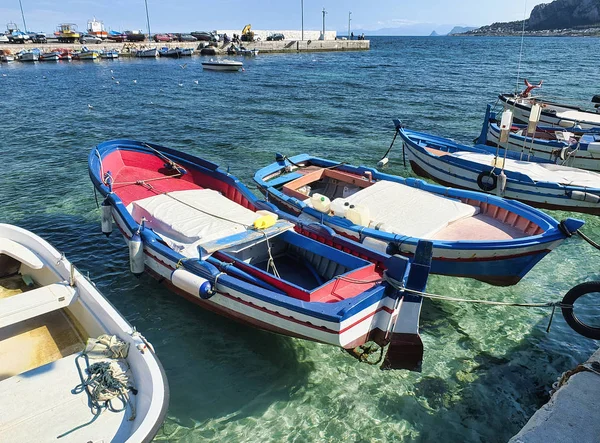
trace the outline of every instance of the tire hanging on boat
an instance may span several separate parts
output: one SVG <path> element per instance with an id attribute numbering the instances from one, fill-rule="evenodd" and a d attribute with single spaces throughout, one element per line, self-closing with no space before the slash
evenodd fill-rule
<path id="1" fill-rule="evenodd" d="M 582 283 L 570 289 L 562 300 L 562 304 L 567 306 L 561 308 L 563 316 L 571 328 L 580 334 L 590 339 L 600 340 L 600 328 L 587 325 L 580 320 L 574 313 L 574 304 L 576 300 L 585 295 L 596 292 L 600 293 L 600 281 L 591 281 Z"/>
<path id="2" fill-rule="evenodd" d="M 497 186 L 497 176 L 492 172 L 484 171 L 479 174 L 477 178 L 477 183 L 481 190 L 488 192 L 493 191 Z M 487 179 L 491 179 L 491 183 Z"/>

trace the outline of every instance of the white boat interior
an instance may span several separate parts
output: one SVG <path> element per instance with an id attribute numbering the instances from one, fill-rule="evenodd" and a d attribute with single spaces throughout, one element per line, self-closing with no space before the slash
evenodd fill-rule
<path id="1" fill-rule="evenodd" d="M 150 412 L 160 407 L 167 396 L 161 375 L 159 382 L 163 389 L 152 392 L 153 386 L 143 362 L 150 358 L 158 365 L 150 351 L 142 355 L 125 328 L 130 327 L 97 291 L 69 262 L 47 243 L 31 233 L 9 225 L 0 225 L 0 399 L 0 441 L 7 442 L 33 441 L 39 442 L 56 440 L 60 435 L 73 431 L 60 438 L 60 442 L 110 441 L 114 442 L 125 441 L 138 431 L 142 434 L 148 432 Z M 89 337 L 98 337 L 104 334 L 116 335 L 133 346 L 127 359 L 119 362 L 126 368 L 130 384 L 145 393 L 141 395 L 129 395 L 130 402 L 122 412 L 104 411 L 91 423 L 94 416 L 88 404 L 88 396 L 85 391 L 77 393 L 71 391 L 82 382 L 76 362 Z M 80 358 L 80 364 L 84 379 L 86 366 L 85 360 Z M 150 401 L 154 394 L 159 404 L 151 408 Z M 118 409 L 123 405 L 117 400 L 113 403 Z M 89 362 L 100 361 L 90 358 Z M 157 420 L 161 414 L 154 414 Z"/>
<path id="2" fill-rule="evenodd" d="M 298 171 L 303 176 L 285 184 L 282 189 L 284 194 L 297 198 L 313 208 L 315 194 L 327 197 L 331 203 L 318 211 L 350 219 L 355 224 L 395 234 L 434 240 L 506 240 L 541 233 L 542 229 L 534 223 L 516 214 L 493 205 L 471 199 L 463 200 L 446 197 L 396 182 L 383 180 L 375 181 L 369 176 L 361 176 L 347 172 L 321 168 L 311 167 Z"/>

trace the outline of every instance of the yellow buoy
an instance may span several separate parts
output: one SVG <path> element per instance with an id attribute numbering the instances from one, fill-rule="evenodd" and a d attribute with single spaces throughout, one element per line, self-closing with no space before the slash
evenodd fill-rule
<path id="1" fill-rule="evenodd" d="M 277 220 L 274 216 L 270 215 L 263 215 L 256 219 L 253 224 L 254 228 L 259 229 L 264 229 L 268 228 L 272 226 L 276 223 Z"/>

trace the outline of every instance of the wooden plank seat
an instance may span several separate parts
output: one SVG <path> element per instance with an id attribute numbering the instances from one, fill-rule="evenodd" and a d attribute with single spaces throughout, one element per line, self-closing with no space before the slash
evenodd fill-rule
<path id="1" fill-rule="evenodd" d="M 0 238 L 0 254 L 5 254 L 17 260 L 33 269 L 42 269 L 43 264 L 39 257 L 30 250 L 22 245 L 14 241 L 7 238 Z"/>
<path id="2" fill-rule="evenodd" d="M 72 287 L 65 281 L 45 286 L 18 294 L 4 299 L 0 299 L 0 328 L 8 326 L 70 305 L 77 298 L 77 292 L 76 288 Z"/>

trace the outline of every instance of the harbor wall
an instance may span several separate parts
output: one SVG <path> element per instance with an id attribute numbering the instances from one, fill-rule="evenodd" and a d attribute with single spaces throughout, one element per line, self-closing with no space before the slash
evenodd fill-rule
<path id="1" fill-rule="evenodd" d="M 253 30 L 255 39 L 259 39 L 262 41 L 266 41 L 267 37 L 272 34 L 279 33 L 283 34 L 286 40 L 302 40 L 302 36 L 306 40 L 319 40 L 322 31 L 306 30 L 302 33 L 302 30 Z M 241 31 L 239 30 L 216 30 L 218 34 L 226 34 L 231 37 L 235 34 L 241 35 Z M 335 40 L 337 37 L 337 31 L 325 31 L 325 40 Z"/>
<path id="2" fill-rule="evenodd" d="M 315 40 L 307 39 L 305 34 L 305 40 L 294 40 L 288 39 L 280 41 L 270 41 L 262 40 L 254 42 L 241 42 L 243 46 L 249 49 L 258 49 L 260 53 L 318 52 L 333 51 L 345 51 L 370 50 L 370 42 L 367 40 Z M 125 56 L 129 53 L 143 47 L 198 48 L 199 42 L 178 42 L 158 43 L 152 42 L 130 43 L 117 43 L 105 41 L 99 44 L 91 44 L 85 45 L 91 49 L 115 49 Z M 18 52 L 23 49 L 39 48 L 42 51 L 49 51 L 55 48 L 67 48 L 73 50 L 80 50 L 84 45 L 78 44 L 55 43 L 37 44 L 0 44 L 0 49 L 4 50 L 7 49 L 14 53 Z M 219 42 L 217 48 L 224 53 L 230 44 L 226 44 Z"/>
<path id="3" fill-rule="evenodd" d="M 586 363 L 562 375 L 565 379 L 563 384 L 552 396 L 549 402 L 536 412 L 520 432 L 511 439 L 509 443 L 583 442 L 600 442 L 600 421 L 597 416 L 600 409 L 600 348 L 590 358 Z M 592 369 L 597 368 L 595 372 L 582 368 L 586 366 Z"/>

